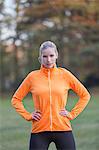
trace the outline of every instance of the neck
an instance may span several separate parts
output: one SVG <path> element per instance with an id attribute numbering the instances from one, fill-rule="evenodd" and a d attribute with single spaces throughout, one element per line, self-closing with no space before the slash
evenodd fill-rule
<path id="1" fill-rule="evenodd" d="M 42 64 L 41 67 L 42 68 L 49 69 L 56 68 L 56 64 L 52 65 L 54 66 L 50 68 L 47 67 Z"/>

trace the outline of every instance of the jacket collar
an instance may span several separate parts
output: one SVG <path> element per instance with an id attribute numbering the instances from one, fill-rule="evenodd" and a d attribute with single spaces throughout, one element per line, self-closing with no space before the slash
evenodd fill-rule
<path id="1" fill-rule="evenodd" d="M 43 65 L 42 64 L 40 69 L 41 71 L 42 72 L 48 76 L 48 72 L 50 72 L 51 75 L 57 68 L 56 64 L 54 64 L 53 68 L 47 68 Z"/>

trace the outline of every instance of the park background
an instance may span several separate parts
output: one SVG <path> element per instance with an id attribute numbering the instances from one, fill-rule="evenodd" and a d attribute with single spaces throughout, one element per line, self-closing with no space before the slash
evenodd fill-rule
<path id="1" fill-rule="evenodd" d="M 77 150 L 99 150 L 99 107 L 98 109 L 99 101 L 99 36 L 99 0 L 36 0 L 1 0 L 0 3 L 0 150 L 27 150 L 30 133 L 31 124 L 20 117 L 11 106 L 11 98 L 13 94 L 23 80 L 30 71 L 40 68 L 40 65 L 38 61 L 38 53 L 39 47 L 41 43 L 47 40 L 53 41 L 57 45 L 59 53 L 59 58 L 56 65 L 66 68 L 72 72 L 87 88 L 91 94 L 91 99 L 87 107 L 83 113 L 76 119 L 72 122 L 74 134 L 77 142 Z M 24 104 L 27 109 L 32 112 L 33 108 L 32 100 L 29 94 L 28 97 L 24 100 Z M 77 99 L 77 98 L 74 94 L 70 92 L 70 96 L 68 104 L 68 109 L 71 109 L 74 105 Z M 52 144 L 49 149 L 55 149 L 55 146 Z"/>

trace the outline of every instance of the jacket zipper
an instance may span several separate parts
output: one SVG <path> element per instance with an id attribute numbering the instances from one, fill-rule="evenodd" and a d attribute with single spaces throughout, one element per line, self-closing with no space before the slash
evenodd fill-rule
<path id="1" fill-rule="evenodd" d="M 52 101 L 51 88 L 51 82 L 50 75 L 50 71 L 49 69 L 48 76 L 49 88 L 50 101 L 50 128 L 52 132 Z"/>

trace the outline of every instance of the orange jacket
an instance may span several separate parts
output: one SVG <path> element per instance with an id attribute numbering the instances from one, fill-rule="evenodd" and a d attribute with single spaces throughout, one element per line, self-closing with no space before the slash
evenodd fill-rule
<path id="1" fill-rule="evenodd" d="M 62 68 L 57 68 L 55 65 L 54 68 L 49 69 L 42 66 L 40 70 L 33 71 L 29 73 L 13 96 L 12 100 L 12 104 L 15 108 L 18 113 L 27 120 L 32 122 L 32 132 L 35 133 L 45 131 L 65 131 L 72 130 L 71 126 L 70 121 L 71 120 L 75 118 L 80 114 L 87 104 L 90 98 L 90 95 L 86 89 L 78 80 L 74 75 L 67 70 Z M 40 110 L 42 115 L 41 120 L 37 121 L 32 120 L 32 114 L 25 109 L 22 102 L 23 99 L 30 91 L 32 94 L 34 105 L 35 110 Z M 69 89 L 71 89 L 75 92 L 76 92 L 79 97 L 79 99 L 77 103 L 73 109 L 69 112 L 67 117 L 62 116 L 59 114 L 60 110 L 65 108 L 67 102 L 68 92 Z"/>

